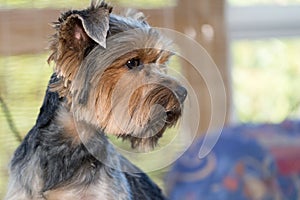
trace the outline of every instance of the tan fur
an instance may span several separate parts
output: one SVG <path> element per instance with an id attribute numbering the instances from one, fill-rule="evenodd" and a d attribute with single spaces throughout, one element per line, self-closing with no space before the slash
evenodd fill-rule
<path id="1" fill-rule="evenodd" d="M 71 113 L 66 111 L 67 110 L 61 110 L 58 115 L 56 119 L 56 120 L 59 125 L 63 127 L 65 135 L 65 137 L 70 138 L 71 138 L 74 144 L 75 145 L 79 145 L 77 144 L 81 143 L 81 139 L 79 134 L 73 117 Z M 81 137 L 83 137 L 82 135 Z M 88 137 L 87 135 L 86 137 Z"/>

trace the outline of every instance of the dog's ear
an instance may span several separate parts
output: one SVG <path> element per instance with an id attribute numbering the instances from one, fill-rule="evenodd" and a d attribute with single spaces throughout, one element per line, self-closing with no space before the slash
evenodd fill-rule
<path id="1" fill-rule="evenodd" d="M 109 28 L 109 16 L 113 8 L 109 6 L 103 1 L 93 0 L 90 7 L 84 10 L 72 10 L 62 14 L 58 21 L 53 24 L 56 31 L 52 38 L 50 45 L 50 49 L 52 52 L 47 62 L 55 61 L 55 71 L 58 76 L 62 78 L 62 84 L 57 88 L 61 94 L 63 90 L 68 90 L 68 85 L 74 78 L 80 65 L 84 58 L 93 47 L 99 45 L 105 48 L 106 46 L 106 39 Z"/>
<path id="2" fill-rule="evenodd" d="M 108 6 L 104 1 L 92 1 L 91 6 L 84 10 L 79 11 L 75 10 L 67 12 L 59 19 L 60 25 L 58 30 L 61 37 L 68 39 L 72 43 L 73 41 L 75 47 L 80 44 L 87 44 L 89 39 L 97 43 L 105 48 L 106 46 L 106 38 L 109 27 L 109 15 L 112 11 L 112 7 Z"/>
<path id="3" fill-rule="evenodd" d="M 92 1 L 91 5 L 88 9 L 81 11 L 72 13 L 67 19 L 66 22 L 67 25 L 71 20 L 71 24 L 75 22 L 73 30 L 73 36 L 75 40 L 83 41 L 87 41 L 87 37 L 91 39 L 100 45 L 105 48 L 106 46 L 106 38 L 109 27 L 109 15 L 112 11 L 112 7 L 108 6 L 103 0 L 102 2 L 96 1 Z M 79 19 L 81 23 L 78 24 L 78 20 L 73 21 L 72 18 Z"/>

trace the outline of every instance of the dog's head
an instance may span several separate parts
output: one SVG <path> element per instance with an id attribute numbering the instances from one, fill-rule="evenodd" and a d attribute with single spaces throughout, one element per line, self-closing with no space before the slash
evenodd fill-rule
<path id="1" fill-rule="evenodd" d="M 157 30 L 151 28 L 139 12 L 126 17 L 111 14 L 112 8 L 105 3 L 93 1 L 89 8 L 79 11 L 75 10 L 64 13 L 55 24 L 56 32 L 50 46 L 52 53 L 48 61 L 55 61 L 55 70 L 61 81 L 52 85 L 53 90 L 58 92 L 60 96 L 65 97 L 71 111 L 78 120 L 82 120 L 101 129 L 108 134 L 113 134 L 130 140 L 133 147 L 139 147 L 145 149 L 152 149 L 167 127 L 175 125 L 182 112 L 182 105 L 187 94 L 185 88 L 176 80 L 166 74 L 167 70 L 166 63 L 172 54 L 169 50 L 170 41 L 161 35 Z"/>

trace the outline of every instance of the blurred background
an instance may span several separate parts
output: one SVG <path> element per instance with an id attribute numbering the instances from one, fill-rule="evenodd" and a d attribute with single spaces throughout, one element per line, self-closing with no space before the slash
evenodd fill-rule
<path id="1" fill-rule="evenodd" d="M 223 78 L 227 96 L 227 105 L 226 124 L 268 122 L 277 123 L 287 119 L 300 119 L 300 61 L 299 57 L 300 49 L 300 0 L 197 0 L 110 0 L 112 6 L 124 8 L 132 7 L 142 10 L 148 18 L 149 23 L 154 26 L 170 28 L 181 32 L 194 39 L 204 47 L 217 65 Z M 6 191 L 8 164 L 13 152 L 19 144 L 18 136 L 24 137 L 34 124 L 42 102 L 49 77 L 53 70 L 46 62 L 48 56 L 47 47 L 48 38 L 53 32 L 49 22 L 55 22 L 61 11 L 65 11 L 71 8 L 84 8 L 89 4 L 89 0 L 0 0 L 0 162 L 0 200 Z M 198 95 L 200 102 L 201 121 L 198 133 L 204 133 L 210 121 L 210 97 L 206 86 L 201 77 L 197 77 L 190 68 L 183 67 L 187 64 L 183 62 L 180 66 L 182 73 L 188 77 L 189 82 L 196 91 L 201 91 Z M 162 171 L 149 174 L 163 187 L 162 178 Z"/>

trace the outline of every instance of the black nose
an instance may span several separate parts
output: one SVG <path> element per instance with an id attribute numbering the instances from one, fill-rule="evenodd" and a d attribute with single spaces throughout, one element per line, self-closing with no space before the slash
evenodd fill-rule
<path id="1" fill-rule="evenodd" d="M 176 90 L 174 91 L 177 97 L 181 104 L 182 103 L 183 103 L 186 98 L 187 94 L 187 91 L 184 87 L 180 86 L 176 86 L 178 87 L 174 89 Z"/>

